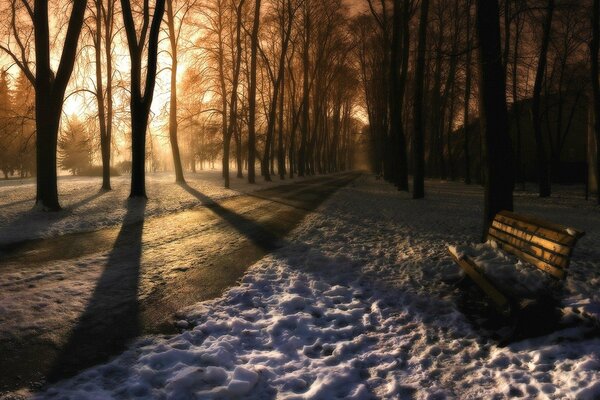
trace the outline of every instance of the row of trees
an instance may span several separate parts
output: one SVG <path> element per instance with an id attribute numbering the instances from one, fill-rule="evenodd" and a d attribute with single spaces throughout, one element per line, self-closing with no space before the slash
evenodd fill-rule
<path id="1" fill-rule="evenodd" d="M 368 111 L 374 169 L 403 190 L 408 189 L 407 172 L 413 172 L 416 178 L 414 193 L 417 198 L 424 194 L 421 188 L 423 176 L 456 179 L 462 176 L 466 182 L 492 180 L 485 167 L 487 154 L 513 156 L 515 180 L 520 181 L 528 178 L 525 165 L 535 159 L 540 197 L 551 195 L 551 182 L 564 168 L 565 144 L 579 134 L 578 142 L 585 143 L 586 107 L 596 95 L 589 90 L 591 82 L 597 81 L 597 15 L 592 1 L 556 0 L 504 0 L 497 2 L 466 0 L 367 0 L 370 13 L 357 19 L 358 55 L 361 68 L 361 79 Z M 504 86 L 503 91 L 509 106 L 507 131 L 510 125 L 511 152 L 487 149 L 483 103 L 485 81 L 483 59 L 484 44 L 497 39 L 489 37 L 498 24 L 499 59 Z M 482 32 L 478 30 L 479 9 L 487 11 L 499 8 L 497 17 L 486 15 L 488 25 Z M 512 162 L 505 158 L 505 175 L 511 175 Z M 533 143 L 532 154 L 523 154 L 529 140 Z M 489 78 L 499 82 L 500 77 L 494 74 Z"/>
<path id="2" fill-rule="evenodd" d="M 145 173 L 147 166 L 147 133 L 155 92 L 160 73 L 169 73 L 169 100 L 164 112 L 177 182 L 184 182 L 184 167 L 195 171 L 197 161 L 215 161 L 217 151 L 221 155 L 225 186 L 229 186 L 230 157 L 234 157 L 238 177 L 242 177 L 246 168 L 248 182 L 255 182 L 255 163 L 264 179 L 269 180 L 276 172 L 281 178 L 334 171 L 350 167 L 353 145 L 360 123 L 356 118 L 358 91 L 349 13 L 340 0 L 212 0 L 200 3 L 194 0 L 119 1 L 115 0 L 76 0 L 68 5 L 53 0 L 9 0 L 1 11 L 12 17 L 3 26 L 1 48 L 35 92 L 34 119 L 37 190 L 37 202 L 43 209 L 60 210 L 57 188 L 57 156 L 63 104 L 69 96 L 80 96 L 84 105 L 95 111 L 93 125 L 97 126 L 103 172 L 102 189 L 110 190 L 110 169 L 117 113 L 124 97 L 128 98 L 127 114 L 131 149 L 131 197 L 145 197 Z M 128 56 L 120 55 L 125 48 Z"/>
<path id="3" fill-rule="evenodd" d="M 185 49 L 188 61 L 200 67 L 187 71 L 183 81 L 185 95 L 180 103 L 180 126 L 186 130 L 193 126 L 205 126 L 202 137 L 194 137 L 188 142 L 197 143 L 216 139 L 211 133 L 218 129 L 222 148 L 225 185 L 229 185 L 230 153 L 234 156 L 238 178 L 242 177 L 245 166 L 249 182 L 255 182 L 257 163 L 264 179 L 269 180 L 276 172 L 280 177 L 328 172 L 346 168 L 349 164 L 352 135 L 358 128 L 354 116 L 357 99 L 357 84 L 351 58 L 352 41 L 349 35 L 348 14 L 341 1 L 282 0 L 241 2 L 214 0 L 202 4 L 201 18 L 190 21 L 190 27 L 198 29 L 203 34 Z"/>

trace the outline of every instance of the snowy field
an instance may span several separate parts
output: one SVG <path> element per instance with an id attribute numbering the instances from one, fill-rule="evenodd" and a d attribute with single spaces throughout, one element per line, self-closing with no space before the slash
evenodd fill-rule
<path id="1" fill-rule="evenodd" d="M 130 175 L 112 178 L 112 192 L 100 192 L 101 177 L 81 177 L 63 176 L 59 178 L 59 197 L 63 210 L 57 213 L 44 213 L 33 210 L 35 199 L 35 179 L 0 181 L 0 245 L 36 238 L 46 238 L 74 232 L 88 231 L 120 225 L 127 211 L 127 199 L 130 187 Z M 174 175 L 170 173 L 147 174 L 147 193 L 149 200 L 145 210 L 145 218 L 179 211 L 200 205 L 198 199 L 180 186 L 174 183 Z M 256 185 L 249 185 L 246 179 L 231 178 L 231 189 L 224 189 L 220 169 L 186 174 L 187 185 L 214 200 L 221 199 L 282 184 L 297 182 L 304 178 L 280 181 L 277 177 L 270 184 L 258 176 Z"/>
<path id="2" fill-rule="evenodd" d="M 462 274 L 448 254 L 446 246 L 476 241 L 481 232 L 482 189 L 461 184 L 428 182 L 428 198 L 419 202 L 383 183 L 365 175 L 333 196 L 287 237 L 287 245 L 253 265 L 238 286 L 229 289 L 222 297 L 181 311 L 181 333 L 171 337 L 143 337 L 116 359 L 47 389 L 37 398 L 64 399 L 228 399 L 232 398 L 337 399 L 550 398 L 600 399 L 600 338 L 588 334 L 590 329 L 583 324 L 502 346 L 473 326 L 459 307 L 461 292 L 454 283 Z M 573 308 L 592 310 L 600 303 L 600 240 L 598 208 L 575 193 L 566 193 L 562 196 L 539 200 L 531 193 L 516 194 L 516 211 L 531 213 L 588 232 L 578 244 L 567 282 L 563 308 L 568 316 Z"/>

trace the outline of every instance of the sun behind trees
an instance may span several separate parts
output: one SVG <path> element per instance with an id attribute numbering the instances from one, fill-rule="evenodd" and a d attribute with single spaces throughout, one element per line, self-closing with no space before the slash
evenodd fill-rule
<path id="1" fill-rule="evenodd" d="M 34 87 L 36 95 L 38 205 L 47 210 L 60 210 L 57 187 L 57 144 L 61 135 L 69 135 L 64 116 L 84 119 L 96 115 L 100 149 L 94 148 L 93 162 L 103 164 L 103 190 L 110 190 L 110 165 L 131 159 L 132 169 L 131 196 L 145 196 L 145 171 L 152 168 L 145 137 L 167 128 L 177 182 L 184 182 L 183 165 L 193 171 L 206 160 L 206 151 L 220 151 L 225 183 L 229 187 L 230 158 L 235 161 L 238 177 L 243 177 L 246 168 L 249 181 L 254 182 L 257 166 L 266 181 L 277 173 L 280 177 L 332 172 L 350 167 L 361 124 L 360 98 L 357 89 L 349 25 L 351 11 L 339 0 L 326 1 L 298 0 L 248 1 L 213 0 L 206 2 L 186 0 L 146 1 L 82 0 L 67 4 L 58 0 L 9 1 L 2 8 L 12 19 L 4 24 L 1 31 L 4 69 L 9 75 L 6 93 L 16 90 L 13 83 L 20 69 Z M 220 150 L 203 141 L 216 130 L 222 132 Z M 183 76 L 193 76 L 193 70 L 202 81 L 182 89 Z M 188 108 L 189 100 L 178 95 L 178 89 L 185 90 L 187 97 L 198 99 L 195 108 Z M 123 145 L 131 148 L 131 157 L 123 152 Z M 181 137 L 186 137 L 186 148 L 180 149 Z M 159 123 L 165 117 L 169 123 Z"/>
<path id="2" fill-rule="evenodd" d="M 201 2 L 193 0 L 78 0 L 72 3 L 59 0 L 8 0 L 0 11 L 11 17 L 2 23 L 0 32 L 3 68 L 0 143 L 3 150 L 2 167 L 5 177 L 37 175 L 37 202 L 43 209 L 59 210 L 57 183 L 57 143 L 68 132 L 66 118 L 94 121 L 91 164 L 103 166 L 102 188 L 110 191 L 110 165 L 131 162 L 131 196 L 145 196 L 145 173 L 171 165 L 177 182 L 185 182 L 184 173 L 221 164 L 225 187 L 230 187 L 230 167 L 237 178 L 255 182 L 258 167 L 263 180 L 327 173 L 352 168 L 358 152 L 368 152 L 372 170 L 402 190 L 411 190 L 415 199 L 425 196 L 425 178 L 463 179 L 467 184 L 492 182 L 489 154 L 499 154 L 487 135 L 481 106 L 487 63 L 480 52 L 492 27 L 477 31 L 476 9 L 483 4 L 474 0 L 210 0 Z M 586 179 L 588 110 L 599 113 L 597 83 L 597 48 L 597 23 L 590 23 L 594 2 L 566 0 L 498 1 L 501 78 L 505 81 L 501 89 L 508 103 L 506 129 L 509 133 L 511 154 L 516 182 L 539 181 L 540 196 L 549 196 L 553 182 L 582 182 Z M 35 107 L 28 107 L 17 93 L 26 91 L 25 79 L 35 93 Z M 33 174 L 30 149 L 35 146 L 37 168 Z M 589 169 L 592 177 L 600 167 Z"/>

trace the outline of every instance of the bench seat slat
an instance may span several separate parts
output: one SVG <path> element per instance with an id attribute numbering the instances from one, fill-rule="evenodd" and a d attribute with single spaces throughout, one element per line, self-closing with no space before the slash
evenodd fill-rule
<path id="1" fill-rule="evenodd" d="M 569 261 L 568 257 L 555 253 L 547 249 L 530 242 L 523 240 L 491 227 L 489 231 L 489 235 L 494 237 L 494 239 L 510 244 L 535 257 L 541 260 L 559 268 L 567 268 Z"/>
<path id="2" fill-rule="evenodd" d="M 508 234 L 524 241 L 529 242 L 541 248 L 546 249 L 554 253 L 568 257 L 570 255 L 572 247 L 554 242 L 535 235 L 528 231 L 524 231 L 514 227 L 505 224 L 497 220 L 494 220 L 491 226 L 497 230 Z"/>
<path id="3" fill-rule="evenodd" d="M 512 227 L 547 240 L 554 242 L 560 245 L 568 246 L 570 247 L 574 245 L 577 239 L 576 237 L 569 234 L 566 229 L 559 231 L 542 226 L 533 224 L 525 220 L 506 215 L 505 212 L 497 214 L 495 218 L 499 222 Z"/>
<path id="4" fill-rule="evenodd" d="M 500 247 L 504 250 L 516 256 L 522 260 L 550 274 L 558 279 L 563 279 L 565 276 L 565 270 L 552 265 L 544 261 L 540 260 L 533 256 L 524 252 L 520 249 L 508 243 L 503 242 L 498 240 Z"/>
<path id="5" fill-rule="evenodd" d="M 540 227 L 557 232 L 562 234 L 566 234 L 574 238 L 576 242 L 579 239 L 585 235 L 585 232 L 569 227 L 548 221 L 529 215 L 518 214 L 510 211 L 505 210 L 498 213 L 498 215 L 507 217 L 522 221 L 531 225 L 537 228 Z"/>

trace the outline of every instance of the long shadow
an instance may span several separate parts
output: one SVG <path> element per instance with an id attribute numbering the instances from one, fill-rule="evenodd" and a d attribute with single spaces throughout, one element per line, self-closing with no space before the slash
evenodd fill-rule
<path id="1" fill-rule="evenodd" d="M 179 185 L 189 193 L 201 201 L 202 204 L 224 220 L 240 233 L 250 240 L 257 246 L 263 250 L 270 251 L 280 247 L 278 236 L 261 225 L 241 215 L 231 211 L 223 207 L 212 199 L 196 190 L 185 183 Z"/>
<path id="2" fill-rule="evenodd" d="M 269 252 L 281 247 L 280 236 L 262 225 L 239 214 L 225 208 L 209 197 L 190 187 L 186 182 L 179 185 L 189 193 L 198 199 L 201 203 L 227 222 L 235 229 L 246 237 L 262 250 Z M 290 203 L 283 200 L 296 198 L 297 194 L 315 191 L 310 189 L 305 188 L 298 190 L 289 191 L 289 187 L 293 184 L 266 189 L 260 192 L 272 194 L 269 196 L 256 193 L 246 194 L 247 196 L 278 203 L 307 212 L 312 211 L 328 197 L 338 189 L 344 186 L 359 176 L 355 174 L 346 179 L 325 177 L 317 178 L 304 182 L 296 182 L 292 185 L 305 186 L 314 188 L 315 184 L 323 181 L 331 183 L 334 189 L 328 188 L 317 196 L 308 201 L 305 199 L 306 206 Z"/>
<path id="3" fill-rule="evenodd" d="M 43 216 L 44 221 L 38 221 L 37 228 L 33 229 L 32 233 L 36 235 L 53 224 L 58 222 L 70 215 L 72 211 L 89 203 L 100 197 L 106 193 L 105 191 L 100 191 L 66 207 L 61 211 L 54 213 L 44 213 Z M 0 238 L 5 232 L 10 232 L 21 227 L 29 221 L 34 214 L 41 214 L 41 211 L 32 210 L 28 210 L 14 220 L 0 232 Z M 0 244 L 0 252 L 4 253 L 8 253 L 16 251 L 27 245 L 41 241 L 42 239 L 25 239 L 6 244 Z"/>
<path id="4" fill-rule="evenodd" d="M 2 207 L 8 207 L 17 205 L 25 203 L 35 203 L 35 199 L 27 198 L 28 199 L 19 200 L 8 203 L 6 203 L 2 204 Z"/>
<path id="5" fill-rule="evenodd" d="M 138 300 L 138 292 L 142 251 L 142 236 L 144 224 L 143 217 L 147 200 L 134 199 L 128 200 L 126 213 L 122 226 L 101 276 L 85 309 L 65 344 L 60 351 L 46 376 L 49 382 L 53 382 L 71 375 L 85 368 L 104 361 L 124 349 L 129 341 L 139 335 L 141 328 L 139 320 L 140 308 Z"/>

